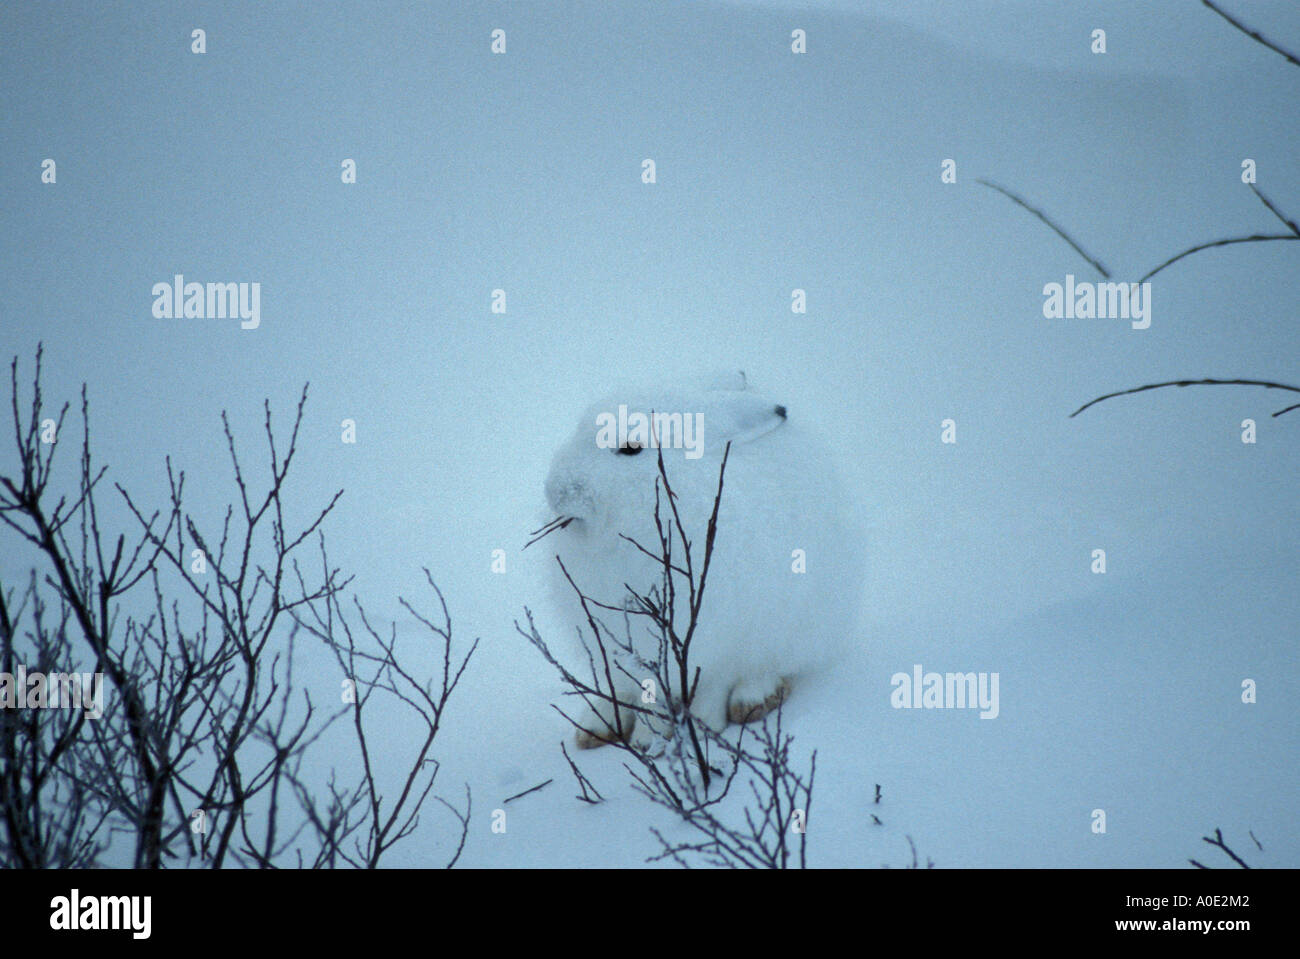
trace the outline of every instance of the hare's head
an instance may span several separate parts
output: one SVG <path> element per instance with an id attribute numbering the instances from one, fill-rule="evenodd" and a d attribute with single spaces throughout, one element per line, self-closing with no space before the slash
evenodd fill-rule
<path id="1" fill-rule="evenodd" d="M 695 517 L 714 498 L 722 458 L 730 443 L 732 457 L 757 447 L 761 439 L 786 424 L 787 408 L 748 389 L 743 373 L 694 382 L 678 388 L 627 391 L 613 394 L 587 410 L 570 439 L 557 451 L 544 487 L 548 505 L 555 517 L 550 525 L 560 524 L 574 536 L 644 532 L 653 522 L 660 457 L 679 508 Z M 660 486 L 661 507 L 668 509 Z"/>

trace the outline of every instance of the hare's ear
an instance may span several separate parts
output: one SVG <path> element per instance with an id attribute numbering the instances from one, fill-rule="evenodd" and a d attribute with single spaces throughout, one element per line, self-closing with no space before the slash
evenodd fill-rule
<path id="1" fill-rule="evenodd" d="M 787 417 L 786 406 L 773 403 L 754 394 L 742 393 L 715 393 L 703 411 L 703 435 L 708 444 L 719 449 L 727 442 L 737 445 L 749 442 L 772 431 L 782 425 Z"/>
<path id="2" fill-rule="evenodd" d="M 745 391 L 748 387 L 747 377 L 743 370 L 720 372 L 714 376 L 711 388 L 717 390 L 725 390 L 741 392 Z"/>
<path id="3" fill-rule="evenodd" d="M 732 369 L 719 369 L 703 375 L 698 375 L 681 382 L 677 385 L 689 390 L 710 392 L 717 391 L 740 392 L 747 390 L 748 386 L 747 377 L 743 371 Z"/>

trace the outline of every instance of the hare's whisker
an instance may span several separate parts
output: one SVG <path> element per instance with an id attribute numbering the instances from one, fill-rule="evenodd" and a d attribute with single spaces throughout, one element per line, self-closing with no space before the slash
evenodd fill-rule
<path id="1" fill-rule="evenodd" d="M 576 517 L 565 517 L 561 516 L 556 518 L 537 530 L 533 531 L 529 534 L 532 538 L 527 542 L 523 548 L 526 549 L 534 543 L 540 540 L 551 533 L 568 526 Z"/>
<path id="2" fill-rule="evenodd" d="M 536 536 L 536 534 L 549 532 L 556 527 L 556 525 L 562 523 L 566 524 L 572 520 L 572 517 L 558 516 L 537 530 L 531 531 L 529 536 Z"/>

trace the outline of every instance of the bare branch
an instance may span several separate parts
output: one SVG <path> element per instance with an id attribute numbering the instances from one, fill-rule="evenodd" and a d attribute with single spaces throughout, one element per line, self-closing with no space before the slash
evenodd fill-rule
<path id="1" fill-rule="evenodd" d="M 1248 236 L 1222 239 L 1199 244 L 1185 250 L 1168 259 L 1144 275 L 1138 282 L 1145 282 L 1155 275 L 1174 263 L 1203 250 L 1244 243 L 1275 241 L 1293 241 L 1300 240 L 1300 235 L 1286 234 L 1253 234 Z"/>
<path id="2" fill-rule="evenodd" d="M 1035 216 L 1069 244 L 1086 262 L 1104 277 L 1109 279 L 1111 274 L 1098 260 L 1089 254 L 1068 234 L 1042 211 L 1011 191 L 993 182 L 980 178 L 977 182 L 1002 194 Z"/>
<path id="3" fill-rule="evenodd" d="M 542 789 L 553 782 L 553 778 L 549 778 L 543 782 L 511 796 L 502 801 L 503 805 Z"/>
<path id="4" fill-rule="evenodd" d="M 1226 844 L 1220 828 L 1216 828 L 1213 840 L 1209 836 L 1201 837 L 1203 841 L 1222 850 L 1226 855 L 1242 869 L 1250 869 L 1251 867 Z M 1193 860 L 1189 860 L 1202 868 L 1206 868 Z"/>
<path id="5" fill-rule="evenodd" d="M 1088 402 L 1070 414 L 1071 419 L 1092 406 L 1106 400 L 1120 396 L 1169 387 L 1183 387 L 1197 385 L 1251 385 L 1300 393 L 1300 388 L 1271 381 L 1247 379 L 1207 379 L 1170 381 L 1146 385 L 1103 395 Z M 1290 406 L 1272 415 L 1276 417 L 1298 406 Z"/>
<path id="6" fill-rule="evenodd" d="M 1202 0 L 1204 6 L 1208 7 L 1234 27 L 1260 44 L 1282 56 L 1293 65 L 1300 66 L 1300 60 L 1293 54 L 1276 44 L 1263 37 L 1260 33 L 1249 28 L 1231 16 L 1210 0 Z"/>

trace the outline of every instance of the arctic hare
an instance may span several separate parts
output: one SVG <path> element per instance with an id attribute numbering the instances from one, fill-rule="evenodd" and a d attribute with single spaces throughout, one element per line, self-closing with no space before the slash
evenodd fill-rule
<path id="1" fill-rule="evenodd" d="M 551 591 L 572 636 L 586 621 L 574 589 L 553 557 L 558 556 L 582 594 L 607 607 L 632 608 L 628 585 L 643 594 L 661 581 L 662 568 L 631 541 L 658 556 L 655 516 L 659 448 L 699 575 L 724 452 L 730 442 L 712 560 L 689 660 L 701 673 L 690 711 L 713 728 L 757 719 L 781 703 L 800 678 L 832 663 L 853 638 L 864 565 L 860 540 L 826 452 L 803 423 L 799 411 L 752 390 L 740 373 L 707 378 L 680 387 L 629 391 L 607 397 L 587 410 L 570 440 L 556 452 L 544 487 L 552 518 L 543 541 L 552 568 Z M 592 733 L 577 733 L 579 746 L 597 746 L 613 737 L 612 713 L 607 707 L 579 724 Z M 654 661 L 658 645 L 638 617 L 632 617 L 632 642 L 638 656 Z M 614 676 L 619 701 L 637 703 L 642 690 L 625 677 Z M 622 637 L 623 617 L 617 612 L 592 606 L 593 612 Z M 679 597 L 680 632 L 689 618 L 686 600 Z M 631 713 L 620 716 L 625 733 L 634 725 Z M 661 498 L 661 516 L 672 522 L 666 502 Z M 649 437 L 638 425 L 651 423 Z"/>

